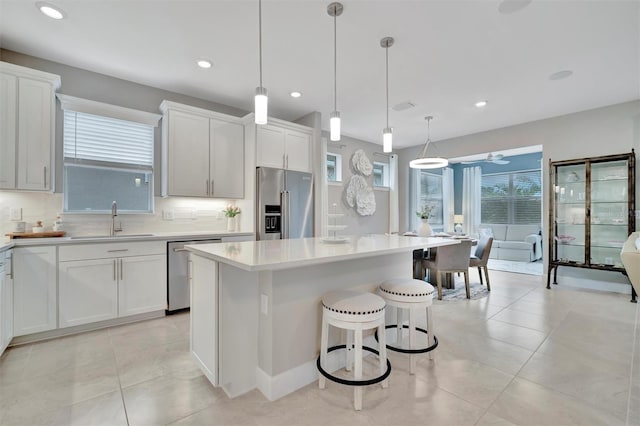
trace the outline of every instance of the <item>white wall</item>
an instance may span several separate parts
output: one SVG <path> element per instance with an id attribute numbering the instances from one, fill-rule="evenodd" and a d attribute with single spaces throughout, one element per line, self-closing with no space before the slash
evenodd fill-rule
<path id="1" fill-rule="evenodd" d="M 527 123 L 456 138 L 436 142 L 438 150 L 444 157 L 451 158 L 474 154 L 498 151 L 511 148 L 538 145 L 543 145 L 543 179 L 548 180 L 549 172 L 549 160 L 555 161 L 623 153 L 628 153 L 635 147 L 637 157 L 640 150 L 640 100 L 629 102 L 548 119 Z M 620 274 L 585 270 L 565 267 L 558 270 L 558 281 L 563 284 L 613 289 L 629 292 L 626 278 Z M 400 193 L 400 228 L 401 232 L 407 229 L 408 214 L 409 161 L 418 155 L 422 147 L 413 147 L 399 151 Z M 546 266 L 548 261 L 547 244 L 549 183 L 545 182 L 543 200 L 543 215 L 544 261 Z M 640 192 L 640 173 L 636 173 L 636 201 Z M 640 224 L 640 220 L 636 220 L 636 230 Z M 626 283 L 616 287 L 615 283 Z M 640 210 L 640 204 L 635 207 Z"/>
<path id="2" fill-rule="evenodd" d="M 356 150 L 363 149 L 371 162 L 389 162 L 388 157 L 376 155 L 373 152 L 381 152 L 383 148 L 379 145 L 348 137 L 343 135 L 340 142 L 330 142 L 326 151 L 342 155 L 342 184 L 333 183 L 328 186 L 328 200 L 329 212 L 333 212 L 333 203 L 337 204 L 338 213 L 344 213 L 346 217 L 338 219 L 337 224 L 347 225 L 347 229 L 338 232 L 347 235 L 360 235 L 372 233 L 387 233 L 389 224 L 389 191 L 385 189 L 373 189 L 376 202 L 376 210 L 373 216 L 359 216 L 355 210 L 347 204 L 345 197 L 345 191 L 350 179 L 355 173 L 351 164 L 351 157 Z M 369 186 L 373 187 L 373 176 L 365 177 Z M 324 136 L 329 140 L 329 132 L 323 132 Z"/>

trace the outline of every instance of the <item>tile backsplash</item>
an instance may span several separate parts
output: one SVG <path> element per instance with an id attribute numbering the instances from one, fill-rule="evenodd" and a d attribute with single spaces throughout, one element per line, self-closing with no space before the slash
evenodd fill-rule
<path id="1" fill-rule="evenodd" d="M 246 200 L 237 201 L 174 197 L 163 198 L 155 197 L 155 214 L 121 214 L 115 220 L 122 223 L 123 233 L 183 232 L 200 231 L 226 232 L 227 222 L 222 211 L 227 204 L 236 204 L 249 214 L 249 206 L 245 210 Z M 1 240 L 8 240 L 5 234 L 13 231 L 15 221 L 10 220 L 11 209 L 22 208 L 22 221 L 26 222 L 26 230 L 30 231 L 37 221 L 42 221 L 46 231 L 50 231 L 58 213 L 62 213 L 63 195 L 59 193 L 18 192 L 8 191 L 0 191 L 0 230 Z M 93 235 L 105 235 L 109 233 L 111 218 L 109 214 L 62 214 L 64 229 L 68 235 L 76 236 Z M 250 231 L 251 217 L 242 217 L 242 231 Z"/>

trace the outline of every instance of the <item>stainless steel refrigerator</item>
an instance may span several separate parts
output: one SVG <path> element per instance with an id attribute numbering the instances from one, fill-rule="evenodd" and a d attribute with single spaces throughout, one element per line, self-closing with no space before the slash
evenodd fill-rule
<path id="1" fill-rule="evenodd" d="M 300 238 L 313 237 L 313 219 L 314 215 L 313 190 L 313 181 L 312 174 L 308 173 L 263 167 L 258 167 L 256 191 L 257 195 L 257 221 L 256 228 L 257 240 Z"/>

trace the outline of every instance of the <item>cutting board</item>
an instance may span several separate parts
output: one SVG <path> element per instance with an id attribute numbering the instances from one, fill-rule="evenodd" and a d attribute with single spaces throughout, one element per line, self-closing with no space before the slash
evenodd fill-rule
<path id="1" fill-rule="evenodd" d="M 11 239 L 26 238 L 43 238 L 58 237 L 62 237 L 66 235 L 66 231 L 49 231 L 45 232 L 40 232 L 36 233 L 30 232 L 15 232 L 4 234 Z"/>

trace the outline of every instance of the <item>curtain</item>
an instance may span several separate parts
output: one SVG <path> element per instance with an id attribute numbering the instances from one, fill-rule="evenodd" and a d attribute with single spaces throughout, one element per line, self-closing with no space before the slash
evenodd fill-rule
<path id="1" fill-rule="evenodd" d="M 454 174 L 453 169 L 448 167 L 443 170 L 442 180 L 443 202 L 443 231 L 445 232 L 452 231 L 454 226 Z"/>
<path id="2" fill-rule="evenodd" d="M 477 166 L 463 169 L 463 185 L 462 212 L 464 219 L 463 229 L 466 235 L 470 235 L 476 232 L 481 220 L 481 185 L 482 173 L 481 168 Z"/>
<path id="3" fill-rule="evenodd" d="M 389 227 L 388 231 L 390 234 L 399 233 L 399 211 L 398 188 L 398 157 L 395 153 L 389 156 Z"/>

